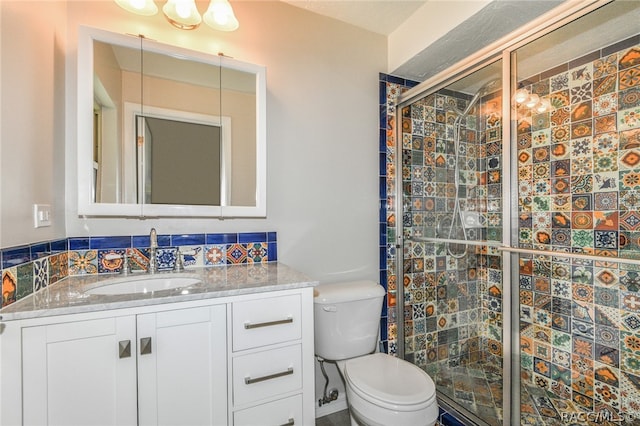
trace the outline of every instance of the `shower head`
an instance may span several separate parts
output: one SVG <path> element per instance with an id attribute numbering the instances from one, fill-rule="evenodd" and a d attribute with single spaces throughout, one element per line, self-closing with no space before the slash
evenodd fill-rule
<path id="1" fill-rule="evenodd" d="M 484 96 L 497 90 L 501 88 L 501 79 L 494 79 L 487 82 L 481 86 L 470 101 L 461 116 L 466 116 L 473 107 L 480 97 Z"/>

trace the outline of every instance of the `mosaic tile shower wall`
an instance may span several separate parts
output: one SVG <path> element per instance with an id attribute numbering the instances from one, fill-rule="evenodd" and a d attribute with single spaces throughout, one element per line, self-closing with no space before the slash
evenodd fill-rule
<path id="1" fill-rule="evenodd" d="M 381 323 L 381 339 L 388 353 L 397 354 L 397 318 L 396 311 L 397 279 L 396 275 L 397 253 L 395 246 L 396 238 L 396 214 L 395 207 L 396 199 L 395 195 L 396 187 L 395 165 L 396 151 L 396 124 L 395 120 L 396 102 L 401 94 L 419 83 L 393 76 L 380 73 L 379 78 L 380 133 L 379 137 L 380 177 L 379 182 L 380 204 L 380 282 L 387 291 L 386 303 L 383 309 L 383 317 Z"/>
<path id="2" fill-rule="evenodd" d="M 521 86 L 551 102 L 551 111 L 538 114 L 519 108 L 517 124 L 519 247 L 640 259 L 640 62 L 640 35 L 630 39 L 586 56 L 587 60 L 562 66 L 523 81 Z M 546 256 L 521 257 L 519 263 L 522 425 L 560 425 L 572 420 L 585 425 L 587 419 L 596 424 L 639 424 L 640 414 L 640 267 L 620 262 L 603 262 Z M 572 416 L 567 413 L 591 413 L 591 418 Z"/>
<path id="3" fill-rule="evenodd" d="M 460 198 L 460 209 L 478 214 L 479 221 L 487 226 L 469 228 L 465 230 L 468 240 L 501 239 L 501 141 L 500 96 L 489 96 L 482 99 L 481 108 L 474 108 L 475 113 L 462 121 L 459 143 L 454 143 L 454 123 L 472 96 L 442 90 L 417 102 L 402 111 L 402 176 L 404 212 L 403 219 L 404 240 L 403 259 L 404 312 L 405 358 L 426 370 L 435 380 L 440 394 L 446 394 L 479 415 L 499 420 L 502 395 L 502 284 L 501 255 L 486 246 L 464 248 L 418 241 L 414 237 L 464 238 L 458 234 L 450 235 L 448 226 L 441 227 L 451 221 L 456 197 Z M 394 274 L 398 255 L 393 244 L 395 240 L 394 180 L 395 142 L 394 101 L 405 87 L 396 82 L 385 81 L 387 124 L 386 152 L 384 157 L 386 170 L 386 215 L 387 247 L 387 280 L 389 291 L 389 321 L 388 334 L 391 353 L 396 349 L 395 299 L 397 279 Z M 473 372 L 466 367 L 481 362 L 487 364 L 478 372 Z M 459 190 L 454 183 L 456 172 L 460 175 Z"/>

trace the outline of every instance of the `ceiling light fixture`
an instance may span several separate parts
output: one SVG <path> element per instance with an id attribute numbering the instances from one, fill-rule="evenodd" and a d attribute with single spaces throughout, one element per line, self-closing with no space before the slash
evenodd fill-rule
<path id="1" fill-rule="evenodd" d="M 155 15 L 158 11 L 157 7 L 153 0 L 114 0 L 119 6 L 128 11 L 137 14 L 145 16 L 150 16 Z"/>
<path id="2" fill-rule="evenodd" d="M 207 25 L 216 30 L 223 31 L 234 31 L 239 27 L 239 23 L 228 0 L 211 0 L 207 9 L 203 16 L 199 14 L 194 0 L 167 0 L 162 10 L 168 22 L 179 29 L 190 30 L 198 28 L 203 20 Z M 113 0 L 122 8 L 130 12 L 145 16 L 150 16 L 154 15 L 159 11 L 153 0 Z"/>
<path id="3" fill-rule="evenodd" d="M 196 7 L 194 0 L 168 0 L 162 9 L 163 13 L 168 21 L 177 28 L 187 30 L 192 30 L 197 28 L 202 21 L 202 19 Z"/>
<path id="4" fill-rule="evenodd" d="M 203 17 L 206 24 L 215 29 L 223 31 L 234 31 L 239 27 L 239 23 L 234 14 L 231 6 L 228 0 L 211 0 L 208 8 Z"/>

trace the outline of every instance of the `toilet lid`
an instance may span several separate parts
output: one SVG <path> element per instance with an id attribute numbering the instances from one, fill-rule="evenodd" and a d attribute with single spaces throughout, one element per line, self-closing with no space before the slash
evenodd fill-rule
<path id="1" fill-rule="evenodd" d="M 347 361 L 345 367 L 345 377 L 353 387 L 374 398 L 397 405 L 414 405 L 426 402 L 435 396 L 435 385 L 430 376 L 420 368 L 408 362 L 386 354 L 377 353 L 366 356 L 352 359 Z"/>

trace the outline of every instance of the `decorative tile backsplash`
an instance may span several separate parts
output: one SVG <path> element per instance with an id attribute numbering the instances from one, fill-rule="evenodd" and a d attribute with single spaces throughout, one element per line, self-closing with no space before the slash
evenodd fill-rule
<path id="1" fill-rule="evenodd" d="M 70 275 L 119 273 L 123 266 L 123 258 L 126 253 L 132 271 L 146 271 L 149 267 L 149 235 L 137 235 L 133 236 L 103 236 L 71 238 L 16 247 L 1 250 L 3 307 L 44 288 Z M 185 267 L 271 262 L 277 260 L 277 234 L 273 232 L 255 232 L 249 233 L 191 234 L 158 235 L 158 247 L 156 254 L 158 270 L 169 270 L 174 268 L 179 250 Z"/>

